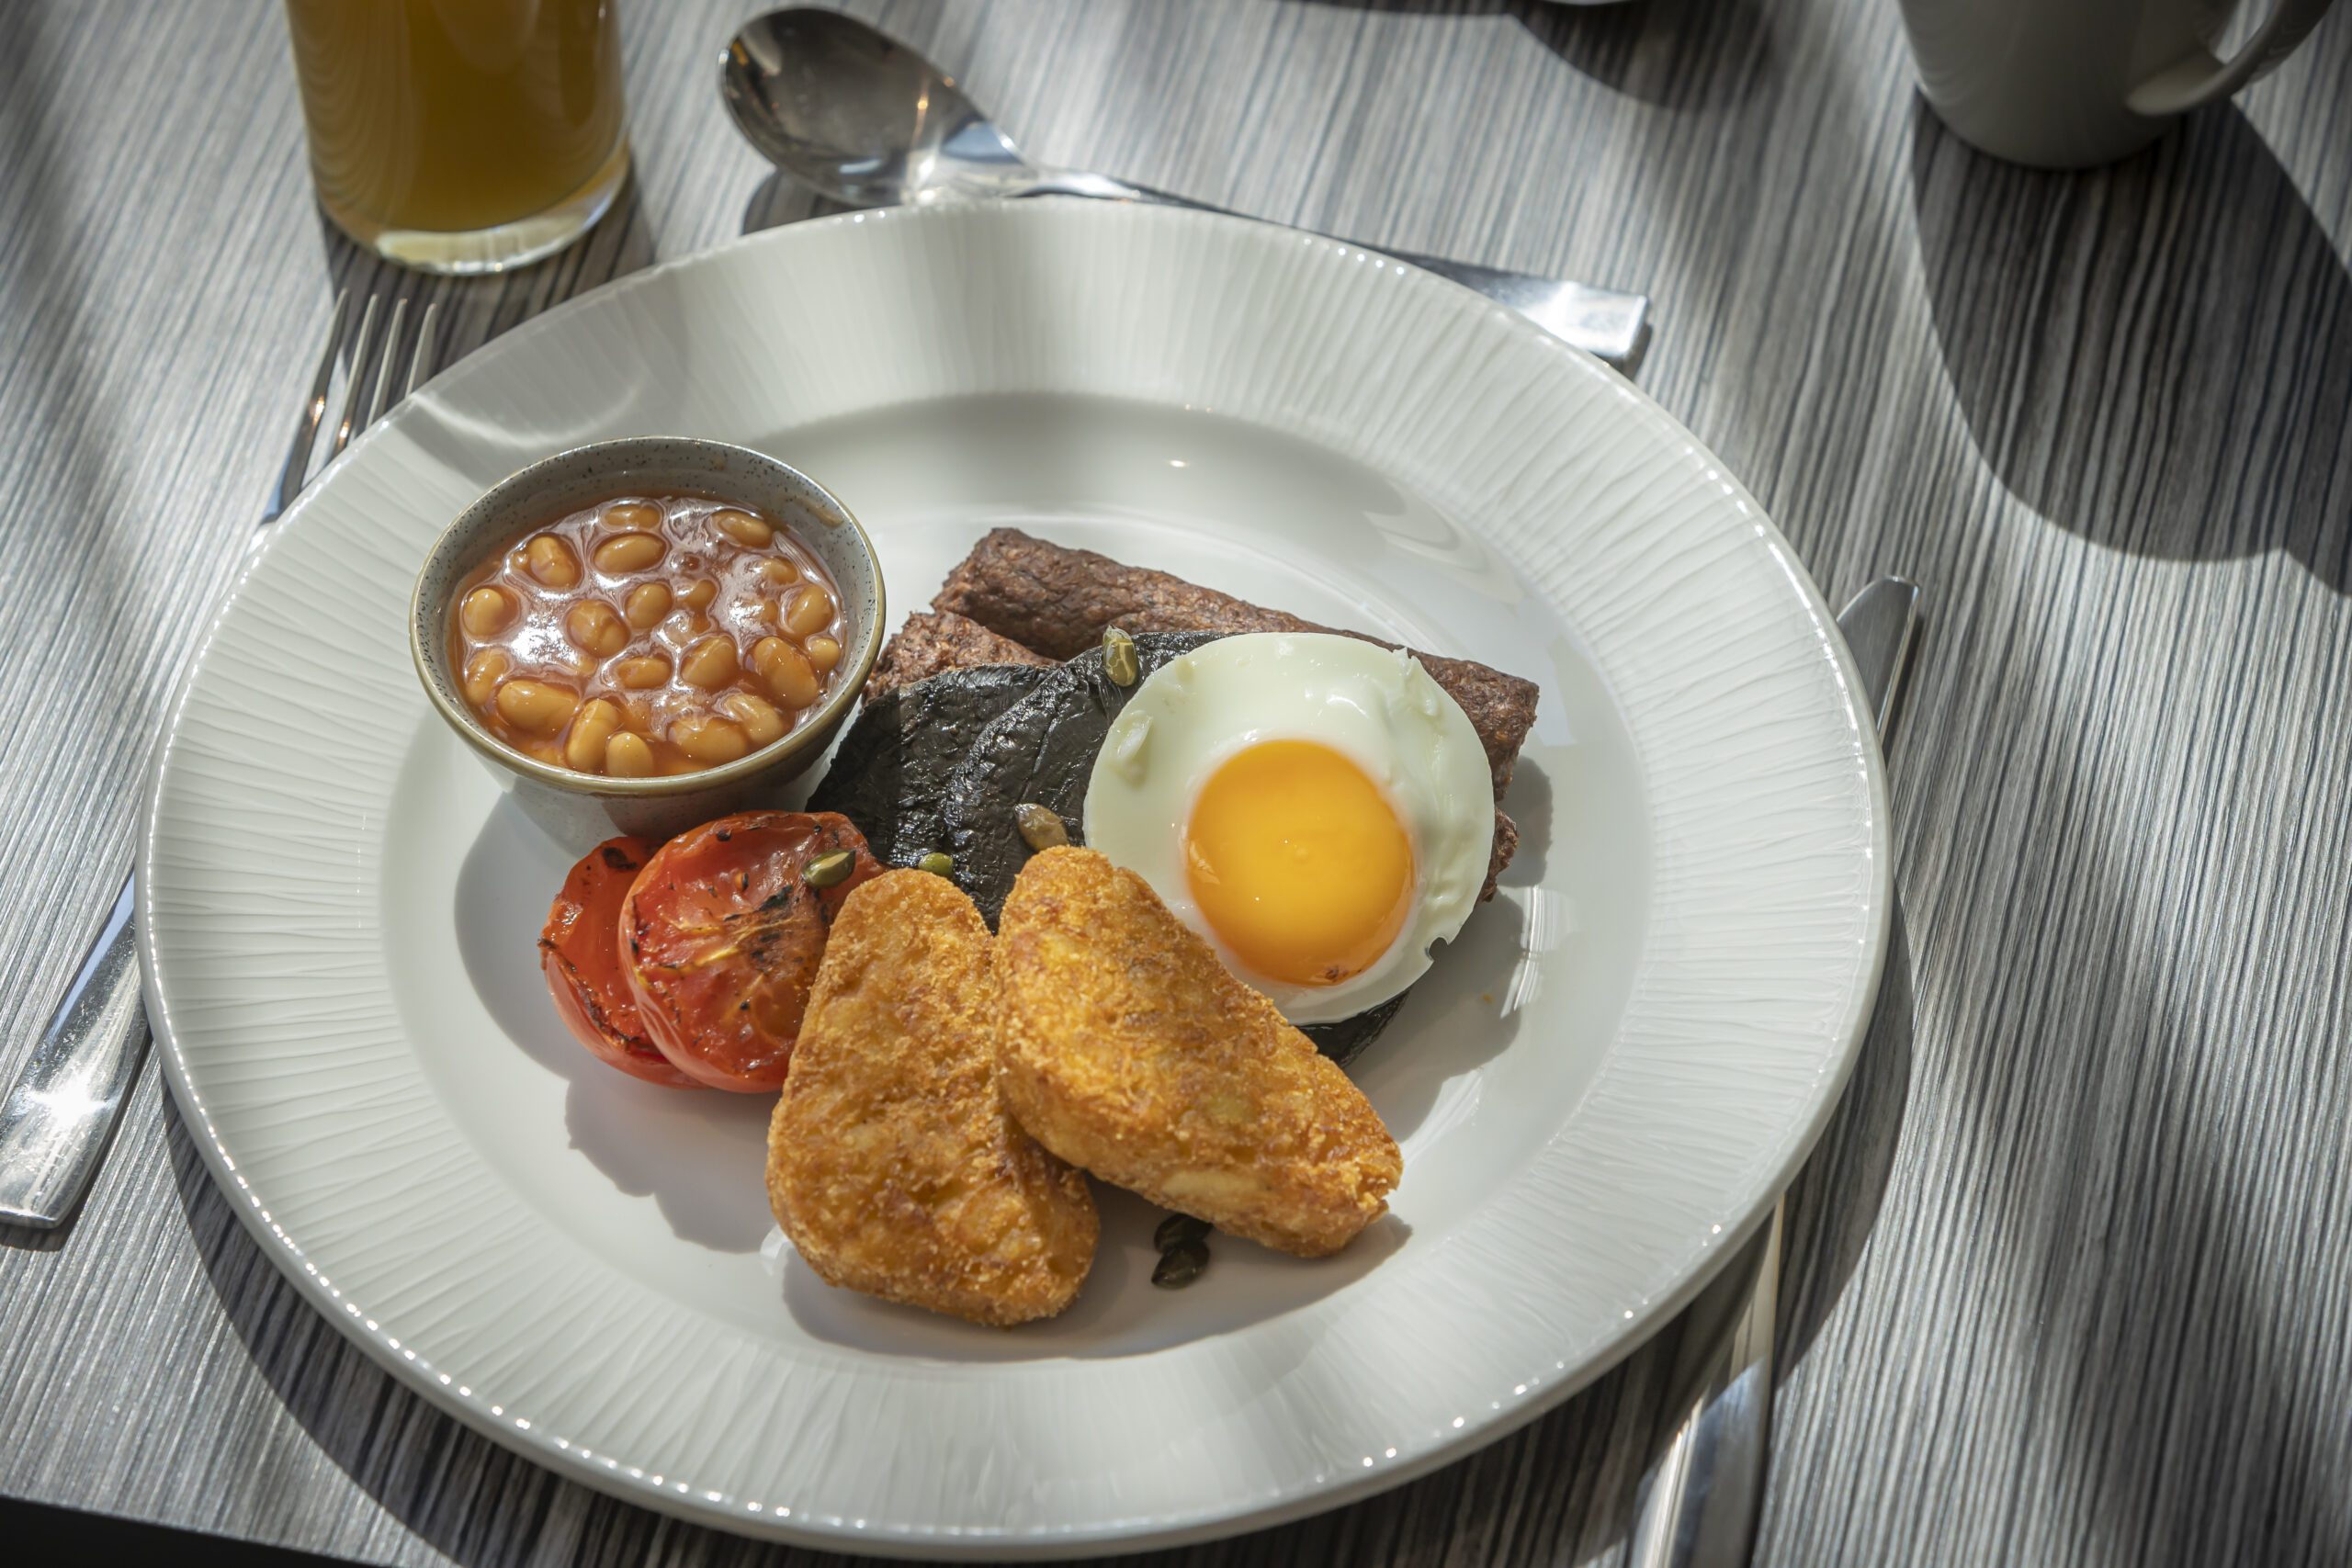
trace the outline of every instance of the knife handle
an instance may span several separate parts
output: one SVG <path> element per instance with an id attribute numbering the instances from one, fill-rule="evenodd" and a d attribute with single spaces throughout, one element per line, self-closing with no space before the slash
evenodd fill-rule
<path id="1" fill-rule="evenodd" d="M 1673 1385 L 1684 1414 L 1664 1454 L 1644 1479 L 1628 1542 L 1627 1568 L 1742 1568 L 1749 1562 L 1768 1466 L 1774 1360 L 1772 1352 L 1785 1200 L 1776 1204 L 1767 1224 L 1688 1309 Z"/>
<path id="2" fill-rule="evenodd" d="M 73 1213 L 106 1150 L 120 1103 L 140 1066 L 149 1034 L 142 1005 L 134 920 L 134 883 L 128 874 L 106 923 L 0 1110 L 0 1221 L 43 1229 L 57 1227 Z"/>

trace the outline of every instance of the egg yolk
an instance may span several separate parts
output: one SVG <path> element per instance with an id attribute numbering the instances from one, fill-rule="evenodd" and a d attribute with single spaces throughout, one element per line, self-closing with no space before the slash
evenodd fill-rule
<path id="1" fill-rule="evenodd" d="M 1211 929 L 1240 964 L 1266 978 L 1304 987 L 1335 984 L 1364 970 L 1386 952 L 1401 930 L 1413 900 L 1414 865 L 1410 838 L 1383 792 L 1357 764 L 1338 751 L 1311 740 L 1282 739 L 1255 744 L 1232 756 L 1209 777 L 1193 804 L 1183 843 L 1190 893 Z"/>

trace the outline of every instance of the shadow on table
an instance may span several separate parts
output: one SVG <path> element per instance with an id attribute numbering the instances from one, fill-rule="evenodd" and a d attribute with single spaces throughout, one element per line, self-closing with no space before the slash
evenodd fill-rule
<path id="1" fill-rule="evenodd" d="M 2288 175 L 2240 111 L 2226 104 L 2199 111 L 2147 152 L 2104 169 L 2068 174 L 2025 169 L 1975 152 L 1914 99 L 1911 175 L 1928 292 L 1944 365 L 1976 446 L 2010 492 L 2048 520 L 2110 549 L 2175 560 L 2225 560 L 2283 549 L 2336 592 L 2352 586 L 2352 276 Z"/>
<path id="2" fill-rule="evenodd" d="M 370 390 L 387 353 L 392 356 L 386 404 L 396 401 L 421 335 L 426 306 L 439 302 L 434 343 L 424 359 L 431 371 L 445 368 L 506 331 L 555 305 L 653 263 L 654 239 L 642 208 L 639 182 L 633 169 L 606 213 L 577 243 L 545 260 L 501 273 L 474 276 L 440 276 L 401 266 L 360 246 L 336 228 L 322 209 L 317 211 L 325 269 L 333 289 L 349 289 L 353 304 L 341 338 L 345 364 L 317 451 L 320 463 L 332 452 L 332 435 L 352 378 L 360 377 Z M 379 319 L 369 353 L 359 365 L 347 363 L 359 340 L 362 315 L 369 299 L 379 301 Z M 410 301 L 396 338 L 389 338 L 395 301 Z"/>
<path id="3" fill-rule="evenodd" d="M 746 235 L 797 221 L 854 209 L 846 205 L 833 200 L 780 173 L 770 174 L 755 189 L 746 205 L 740 231 Z"/>
<path id="4" fill-rule="evenodd" d="M 1915 994 L 1907 923 L 1898 898 L 1891 922 L 1886 960 L 1875 1008 L 1852 1076 L 1819 1143 L 1788 1191 L 1776 1337 L 1775 1382 L 1784 1381 L 1810 1348 L 1855 1271 L 1876 1223 L 1892 1173 L 1912 1074 Z"/>
<path id="5" fill-rule="evenodd" d="M 2118 757 L 2149 732 L 2121 728 L 2103 683 L 2047 662 L 2084 657 L 2076 636 L 2018 637 L 1998 731 L 2030 740 L 1971 760 L 1945 750 L 1944 802 L 1973 796 L 2040 819 L 2025 852 L 1946 867 L 1932 982 L 1951 1027 L 1924 1052 L 1934 1097 L 1921 1107 L 1923 1159 L 1906 1162 L 1897 1210 L 1938 1240 L 1928 1257 L 1907 1237 L 1889 1277 L 1869 1280 L 1871 1321 L 1844 1340 L 1871 1362 L 1816 1368 L 1807 1481 L 1833 1472 L 1911 1488 L 1917 1519 L 1841 1538 L 1819 1495 L 1794 1488 L 1773 1504 L 1790 1544 L 1914 1541 L 1920 1556 L 1964 1540 L 1985 1561 L 2200 1564 L 2352 1563 L 2345 1484 L 2347 1301 L 2341 1265 L 2347 1084 L 2341 1072 L 2342 946 L 2285 941 L 2284 926 L 2341 905 L 2341 867 L 2313 852 L 2340 802 L 2258 799 L 2188 818 L 2214 823 L 2263 902 L 2222 894 L 2202 844 L 2183 851 L 2123 803 Z M 2291 706 L 2252 721 L 2233 745 L 2304 744 L 2308 728 Z M 1861 1434 L 1890 1445 L 1891 1456 L 1863 1466 L 1826 1457 Z M 1980 807 L 1949 844 L 1998 843 Z M 1960 1478 L 1971 1521 L 1935 1494 Z M 2242 812 L 2301 822 L 2241 832 Z M 2030 796 L 1997 782 L 2015 770 L 2031 775 Z"/>
<path id="6" fill-rule="evenodd" d="M 79 1208 L 77 1204 L 74 1213 L 68 1216 L 65 1224 L 49 1229 L 11 1224 L 0 1224 L 0 1247 L 25 1252 L 53 1252 L 61 1249 L 73 1232 L 74 1219 L 78 1217 Z"/>
<path id="7" fill-rule="evenodd" d="M 1575 70 L 1613 91 L 1663 107 L 1685 110 L 1723 109 L 1744 103 L 1778 82 L 1781 70 L 1772 41 L 1770 24 L 1758 0 L 1643 0 L 1615 5 L 1556 5 L 1539 0 L 1293 0 L 1296 3 L 1392 14 L 1474 17 L 1501 15 L 1515 17 L 1532 37 Z"/>

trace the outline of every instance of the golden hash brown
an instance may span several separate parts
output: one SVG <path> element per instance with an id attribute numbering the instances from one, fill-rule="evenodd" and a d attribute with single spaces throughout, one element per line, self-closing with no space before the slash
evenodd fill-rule
<path id="1" fill-rule="evenodd" d="M 1001 1327 L 1058 1314 L 1076 1297 L 1090 1268 L 1100 1226 L 1085 1176 L 1045 1151 L 1009 1117 L 993 1081 L 999 1004 L 988 930 L 969 898 L 944 877 L 900 869 L 856 889 L 832 926 L 768 1140 L 767 1185 L 772 1211 L 804 1259 L 829 1283 Z"/>
<path id="2" fill-rule="evenodd" d="M 1205 942 L 1180 923 L 1142 879 L 1091 850 L 1050 848 L 1028 861 L 1002 910 L 996 958 L 1004 1000 L 999 1085 L 1019 1122 L 1047 1148 L 1107 1180 L 1234 1233 L 1304 1257 L 1333 1253 L 1381 1213 L 1402 1172 L 1399 1149 L 1362 1092 L 1261 994 L 1233 977 Z"/>

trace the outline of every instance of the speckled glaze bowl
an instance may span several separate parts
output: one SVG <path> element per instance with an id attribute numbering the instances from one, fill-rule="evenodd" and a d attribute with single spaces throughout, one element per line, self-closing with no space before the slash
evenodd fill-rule
<path id="1" fill-rule="evenodd" d="M 650 436 L 610 440 L 563 451 L 528 466 L 493 486 L 457 515 L 434 544 L 417 578 L 409 613 L 411 653 L 417 674 L 439 716 L 490 767 L 530 818 L 564 842 L 582 850 L 616 831 L 660 840 L 718 816 L 766 804 L 823 755 L 854 705 L 877 654 L 886 611 L 881 572 L 868 536 L 843 505 L 820 484 L 786 464 L 741 446 L 688 437 Z M 626 779 L 584 773 L 539 761 L 502 742 L 481 725 L 464 698 L 448 654 L 452 593 L 475 569 L 531 530 L 592 503 L 627 494 L 685 494 L 744 506 L 780 521 L 817 555 L 841 591 L 849 636 L 832 688 L 816 711 L 783 738 L 732 762 L 685 774 Z"/>

